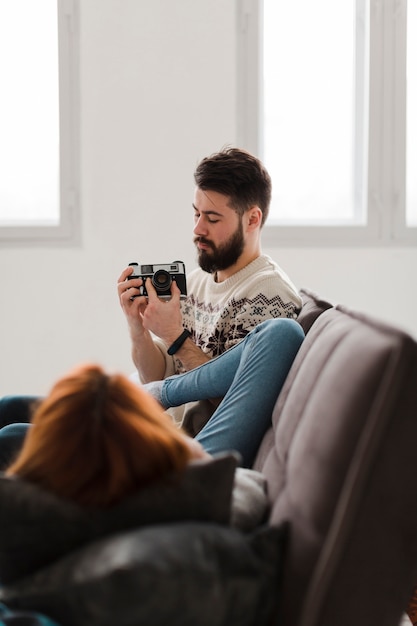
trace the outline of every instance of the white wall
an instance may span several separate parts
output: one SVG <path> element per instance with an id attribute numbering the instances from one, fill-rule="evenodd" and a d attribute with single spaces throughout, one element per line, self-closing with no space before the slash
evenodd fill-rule
<path id="1" fill-rule="evenodd" d="M 234 0 L 154 0 L 146 2 L 135 0 L 80 0 L 81 49 L 81 168 L 82 242 L 80 246 L 18 247 L 0 249 L 0 393 L 45 393 L 55 378 L 77 363 L 92 360 L 129 373 L 132 369 L 126 325 L 116 297 L 116 278 L 129 261 L 163 263 L 182 258 L 190 269 L 195 265 L 192 231 L 193 170 L 200 158 L 236 141 L 236 9 Z M 417 336 L 416 249 L 315 249 L 265 248 L 292 277 L 298 286 L 307 286 L 327 298 L 396 322 Z"/>

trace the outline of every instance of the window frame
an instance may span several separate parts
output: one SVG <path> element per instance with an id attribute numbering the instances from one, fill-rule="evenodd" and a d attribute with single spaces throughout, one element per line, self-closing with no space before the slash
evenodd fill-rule
<path id="1" fill-rule="evenodd" d="M 417 245 L 417 227 L 406 225 L 406 38 L 407 34 L 406 23 L 407 0 L 357 0 L 357 28 L 365 28 L 369 43 L 366 53 L 363 76 L 357 77 L 366 87 L 358 90 L 364 105 L 363 120 L 368 133 L 364 154 L 365 211 L 367 218 L 366 225 L 290 225 L 267 223 L 264 228 L 263 240 L 266 245 L 339 246 L 398 246 Z M 262 158 L 263 153 L 262 136 L 262 44 L 263 0 L 238 0 L 238 28 L 237 51 L 238 75 L 238 117 L 237 136 L 239 144 Z"/>
<path id="2" fill-rule="evenodd" d="M 59 190 L 59 213 L 60 217 L 58 225 L 46 225 L 26 224 L 9 226 L 0 224 L 0 240 L 2 247 L 9 245 L 14 246 L 21 244 L 45 244 L 64 243 L 73 245 L 79 242 L 80 232 L 79 200 L 80 194 L 79 157 L 79 20 L 78 0 L 57 0 L 58 26 L 59 84 L 59 127 L 60 139 L 59 162 L 60 179 Z"/>

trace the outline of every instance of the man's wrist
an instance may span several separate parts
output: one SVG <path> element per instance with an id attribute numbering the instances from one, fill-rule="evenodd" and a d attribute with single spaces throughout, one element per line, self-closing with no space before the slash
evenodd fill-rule
<path id="1" fill-rule="evenodd" d="M 191 333 L 186 329 L 184 329 L 180 335 L 176 338 L 168 348 L 167 351 L 168 355 L 172 356 L 173 355 L 181 348 L 184 343 L 191 335 Z"/>
<path id="2" fill-rule="evenodd" d="M 143 341 L 147 341 L 152 338 L 151 337 L 150 332 L 143 328 L 134 328 L 130 327 L 130 337 L 133 345 L 139 344 L 143 342 Z"/>

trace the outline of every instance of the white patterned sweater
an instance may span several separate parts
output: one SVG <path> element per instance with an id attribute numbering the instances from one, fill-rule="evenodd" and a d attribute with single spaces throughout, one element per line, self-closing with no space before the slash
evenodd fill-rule
<path id="1" fill-rule="evenodd" d="M 181 302 L 184 328 L 190 331 L 193 340 L 204 352 L 212 357 L 219 355 L 240 341 L 256 326 L 267 319 L 283 317 L 295 319 L 302 305 L 301 298 L 296 288 L 282 269 L 268 255 L 261 255 L 244 268 L 223 282 L 216 283 L 213 275 L 198 268 L 191 272 L 187 278 L 188 298 Z M 164 344 L 156 339 L 161 350 L 165 353 L 166 367 L 165 377 L 183 371 L 180 359 L 167 356 Z"/>

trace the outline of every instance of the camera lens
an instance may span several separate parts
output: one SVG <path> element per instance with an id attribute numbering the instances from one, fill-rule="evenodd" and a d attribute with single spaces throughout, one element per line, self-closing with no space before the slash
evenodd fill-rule
<path id="1" fill-rule="evenodd" d="M 156 289 L 162 291 L 166 291 L 170 289 L 171 284 L 172 280 L 170 275 L 167 271 L 163 270 L 158 270 L 154 275 L 152 279 L 153 284 Z"/>

